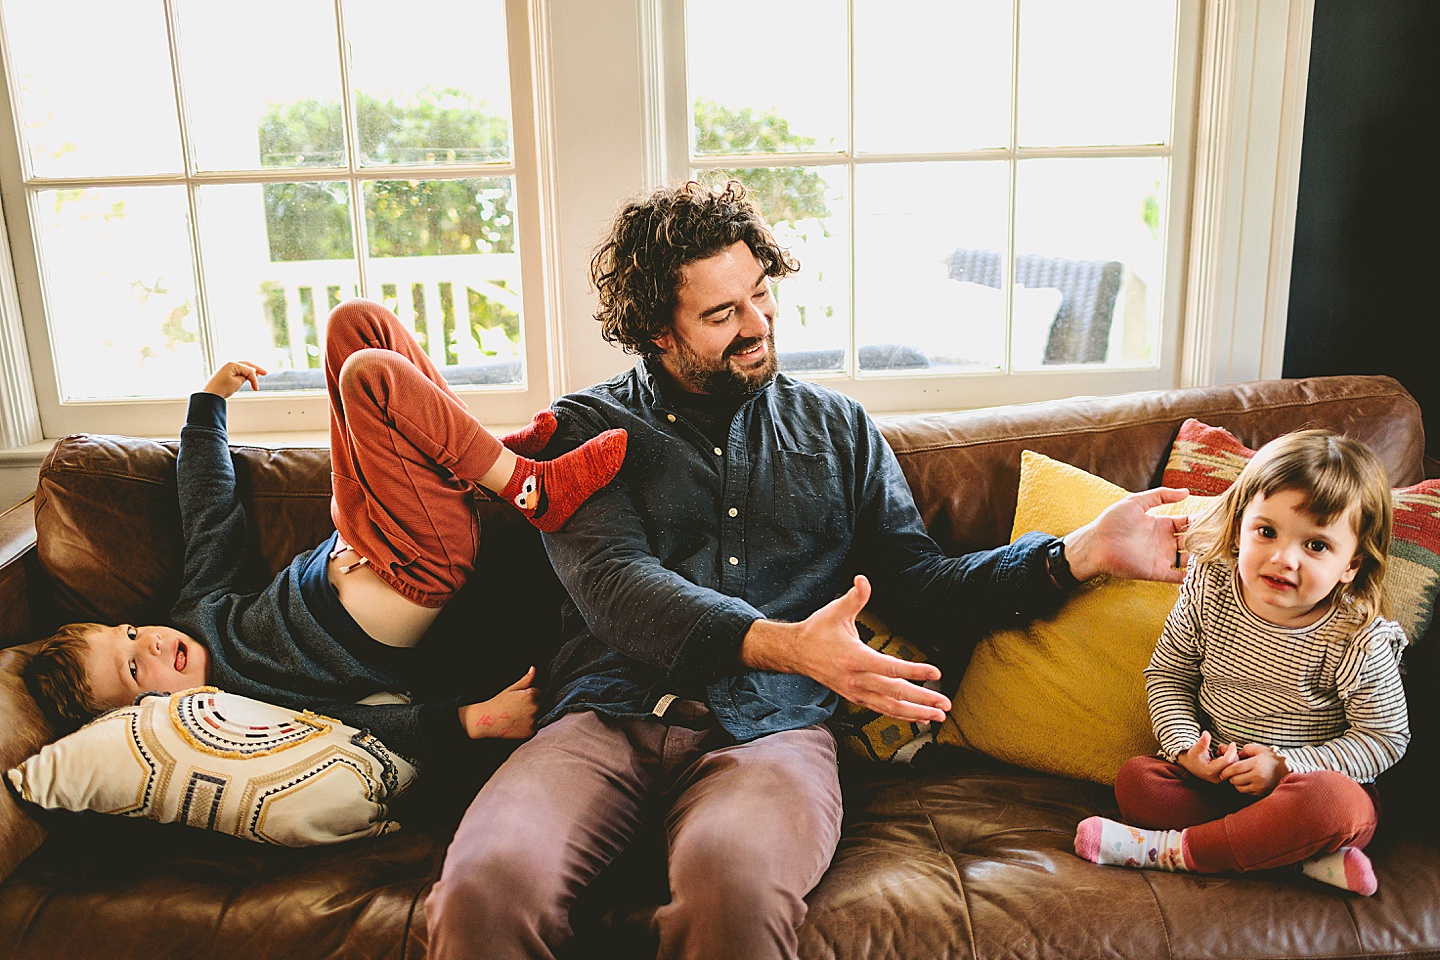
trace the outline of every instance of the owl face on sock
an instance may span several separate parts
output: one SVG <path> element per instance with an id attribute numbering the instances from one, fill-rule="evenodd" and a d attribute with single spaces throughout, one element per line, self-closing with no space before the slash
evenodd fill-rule
<path id="1" fill-rule="evenodd" d="M 513 501 L 519 509 L 538 517 L 544 514 L 548 500 L 543 487 L 540 483 L 537 476 L 532 474 L 526 477 L 521 486 L 520 492 Z"/>

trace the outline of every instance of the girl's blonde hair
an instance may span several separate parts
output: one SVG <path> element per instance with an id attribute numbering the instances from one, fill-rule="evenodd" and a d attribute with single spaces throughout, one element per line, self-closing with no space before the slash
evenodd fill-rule
<path id="1" fill-rule="evenodd" d="M 1350 583 L 1338 583 L 1331 600 L 1347 600 L 1364 617 L 1388 615 L 1383 583 L 1392 526 L 1391 489 L 1386 469 L 1370 448 L 1360 441 L 1326 430 L 1310 429 L 1288 433 L 1265 444 L 1247 464 L 1233 485 L 1193 521 L 1185 536 L 1185 549 L 1201 562 L 1222 561 L 1234 566 L 1238 553 L 1241 520 L 1245 507 L 1257 496 L 1270 497 L 1282 491 L 1296 491 L 1304 497 L 1302 508 L 1321 524 L 1330 524 L 1354 504 L 1354 523 L 1361 566 Z"/>

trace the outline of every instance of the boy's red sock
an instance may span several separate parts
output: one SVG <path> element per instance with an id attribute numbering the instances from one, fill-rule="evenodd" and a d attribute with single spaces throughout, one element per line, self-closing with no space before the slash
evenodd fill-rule
<path id="1" fill-rule="evenodd" d="M 515 505 L 533 525 L 545 532 L 557 531 L 587 498 L 609 482 L 619 470 L 623 462 L 628 436 L 622 428 L 606 431 L 574 450 L 552 461 L 536 461 L 521 457 L 500 496 Z"/>
<path id="2" fill-rule="evenodd" d="M 503 446 L 523 457 L 533 457 L 542 452 L 557 429 L 558 422 L 553 412 L 546 408 L 537 412 L 527 426 L 498 438 Z"/>

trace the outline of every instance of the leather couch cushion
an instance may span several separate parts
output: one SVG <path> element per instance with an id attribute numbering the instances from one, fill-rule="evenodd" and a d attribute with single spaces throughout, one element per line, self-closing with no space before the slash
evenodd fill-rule
<path id="1" fill-rule="evenodd" d="M 1288 870 L 1265 871 L 1250 875 L 1205 876 L 1095 866 L 1074 855 L 1075 824 L 1089 815 L 1118 816 L 1110 790 L 1094 784 L 1023 771 L 943 746 L 920 755 L 941 762 L 935 769 L 846 785 L 847 825 L 832 867 L 808 898 L 810 913 L 801 929 L 800 955 L 807 958 L 864 958 L 999 957 L 1028 960 L 1107 957 L 1213 959 L 1425 953 L 1440 938 L 1440 873 L 1433 865 L 1434 847 L 1392 834 L 1372 842 L 1382 896 L 1349 897 Z"/>
<path id="2" fill-rule="evenodd" d="M 7 770 L 24 760 L 54 738 L 54 731 L 25 687 L 21 673 L 30 656 L 30 648 L 9 648 L 0 651 L 0 727 L 5 733 L 0 742 L 0 769 Z M 47 834 L 43 827 L 9 790 L 0 788 L 0 879 L 4 878 L 41 845 Z"/>

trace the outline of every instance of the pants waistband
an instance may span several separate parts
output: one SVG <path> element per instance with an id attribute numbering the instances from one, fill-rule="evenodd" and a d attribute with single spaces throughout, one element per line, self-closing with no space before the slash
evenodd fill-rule
<path id="1" fill-rule="evenodd" d="M 702 702 L 680 698 L 672 694 L 668 694 L 660 698 L 652 712 L 656 719 L 670 726 L 678 726 L 696 730 L 705 730 L 717 726 L 717 721 L 707 705 Z"/>

